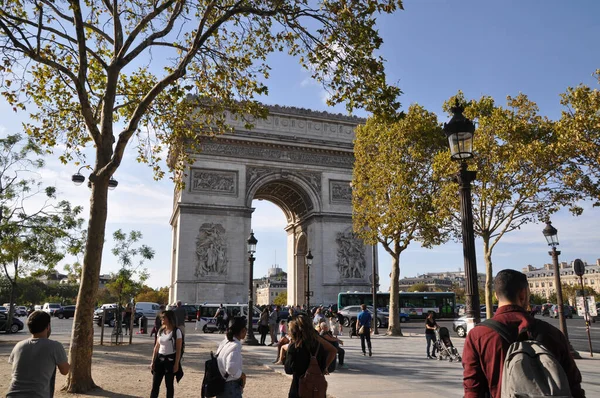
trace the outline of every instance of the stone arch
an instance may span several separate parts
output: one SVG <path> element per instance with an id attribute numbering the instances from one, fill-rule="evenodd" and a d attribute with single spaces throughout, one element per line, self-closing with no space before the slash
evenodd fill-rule
<path id="1" fill-rule="evenodd" d="M 256 169 L 249 168 L 248 175 L 249 186 L 247 186 L 245 202 L 247 207 L 251 208 L 252 200 L 257 199 L 268 200 L 280 207 L 285 214 L 288 224 L 296 224 L 313 212 L 319 213 L 322 206 L 320 196 L 320 192 L 316 192 L 321 183 L 319 174 L 313 173 L 308 176 L 311 178 L 312 183 L 308 181 L 308 177 L 280 170 L 258 169 L 264 172 L 253 179 L 252 171 Z"/>

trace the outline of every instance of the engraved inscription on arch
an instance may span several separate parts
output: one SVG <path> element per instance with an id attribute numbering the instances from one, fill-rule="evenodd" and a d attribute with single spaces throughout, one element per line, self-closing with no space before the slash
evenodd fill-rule
<path id="1" fill-rule="evenodd" d="M 190 191 L 195 192 L 208 192 L 227 195 L 237 196 L 238 176 L 237 171 L 214 170 L 210 169 L 203 169 L 191 168 L 191 176 Z"/>
<path id="2" fill-rule="evenodd" d="M 352 189 L 349 181 L 345 181 L 329 180 L 330 203 L 336 203 L 351 204 L 352 200 Z"/>

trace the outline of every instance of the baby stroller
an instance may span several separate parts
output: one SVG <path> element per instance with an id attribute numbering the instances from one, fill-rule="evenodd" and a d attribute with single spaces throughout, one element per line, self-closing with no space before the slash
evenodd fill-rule
<path id="1" fill-rule="evenodd" d="M 456 361 L 461 362 L 461 357 L 458 352 L 458 350 L 454 347 L 450 338 L 449 331 L 447 327 L 442 327 L 435 330 L 436 339 L 435 346 L 438 353 L 437 360 L 447 359 L 451 362 Z"/>

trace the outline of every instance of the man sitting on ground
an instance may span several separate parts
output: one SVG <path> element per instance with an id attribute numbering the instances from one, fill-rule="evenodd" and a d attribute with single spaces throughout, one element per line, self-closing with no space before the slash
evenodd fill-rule
<path id="1" fill-rule="evenodd" d="M 322 337 L 330 343 L 336 348 L 338 355 L 339 364 L 340 368 L 346 369 L 348 367 L 344 363 L 345 354 L 345 350 L 339 346 L 343 345 L 343 341 L 334 336 L 326 322 L 322 321 L 319 326 L 320 332 L 321 337 Z"/>
<path id="2" fill-rule="evenodd" d="M 54 397 L 56 367 L 63 376 L 68 374 L 70 368 L 65 350 L 61 343 L 49 339 L 51 332 L 51 319 L 49 314 L 43 311 L 38 310 L 31 313 L 27 320 L 27 325 L 32 337 L 17 343 L 10 354 L 8 362 L 12 364 L 12 377 L 6 397 L 41 398 Z"/>
<path id="3" fill-rule="evenodd" d="M 529 285 L 525 274 L 511 269 L 507 269 L 499 272 L 494 279 L 494 287 L 496 296 L 499 302 L 497 311 L 492 319 L 516 331 L 525 329 L 538 332 L 543 346 L 552 353 L 565 371 L 569 384 L 572 396 L 576 398 L 586 397 L 581 387 L 582 378 L 569 349 L 569 344 L 562 332 L 553 326 L 543 321 L 536 321 L 527 310 L 529 303 Z M 489 327 L 480 325 L 469 332 L 465 343 L 462 360 L 464 370 L 463 379 L 465 398 L 477 398 L 489 395 L 492 398 L 499 398 L 501 394 L 502 373 L 506 354 L 510 344 L 501 337 L 499 333 Z"/>

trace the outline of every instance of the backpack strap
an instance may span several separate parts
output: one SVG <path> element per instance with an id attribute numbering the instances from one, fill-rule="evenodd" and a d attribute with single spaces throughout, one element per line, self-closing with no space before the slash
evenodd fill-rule
<path id="1" fill-rule="evenodd" d="M 493 330 L 499 334 L 503 340 L 505 340 L 509 345 L 516 341 L 515 335 L 509 327 L 493 319 L 489 319 L 479 324 L 485 326 Z"/>

